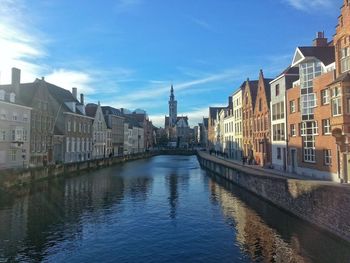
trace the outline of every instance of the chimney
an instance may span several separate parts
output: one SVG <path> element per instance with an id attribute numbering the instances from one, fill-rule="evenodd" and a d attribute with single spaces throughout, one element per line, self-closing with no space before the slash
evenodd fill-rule
<path id="1" fill-rule="evenodd" d="M 45 77 L 43 75 L 41 79 L 43 81 L 45 81 Z"/>
<path id="2" fill-rule="evenodd" d="M 80 103 L 84 105 L 84 94 L 81 93 L 80 96 Z"/>
<path id="3" fill-rule="evenodd" d="M 12 88 L 14 93 L 17 94 L 19 93 L 20 81 L 20 77 L 21 73 L 20 69 L 16 68 L 12 68 L 12 83 L 11 81 Z"/>
<path id="4" fill-rule="evenodd" d="M 328 45 L 328 39 L 324 37 L 324 32 L 317 32 L 316 37 L 316 39 L 314 39 L 313 44 L 314 47 L 327 47 Z"/>
<path id="5" fill-rule="evenodd" d="M 73 87 L 72 89 L 72 93 L 74 98 L 77 99 L 77 88 Z"/>

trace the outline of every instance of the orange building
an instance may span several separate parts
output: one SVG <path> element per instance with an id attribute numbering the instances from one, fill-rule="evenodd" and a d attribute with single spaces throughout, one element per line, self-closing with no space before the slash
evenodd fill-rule
<path id="1" fill-rule="evenodd" d="M 242 105 L 243 121 L 242 119 L 243 127 L 243 152 L 246 157 L 250 160 L 254 160 L 254 139 L 253 135 L 254 121 L 254 113 L 255 103 L 258 87 L 258 80 L 250 81 L 248 78 L 243 89 L 243 94 L 242 98 L 243 102 Z"/>
<path id="2" fill-rule="evenodd" d="M 336 28 L 336 33 L 333 40 L 335 47 L 336 78 L 328 87 L 328 94 L 330 103 L 331 125 L 332 134 L 336 142 L 337 148 L 336 152 L 337 160 L 337 172 L 341 181 L 349 183 L 350 181 L 350 155 L 349 151 L 350 123 L 350 0 L 344 0 L 344 3 L 341 9 L 341 14 L 338 19 L 338 24 Z"/>
<path id="3" fill-rule="evenodd" d="M 262 70 L 260 70 L 257 92 L 254 108 L 254 124 L 253 128 L 254 148 L 254 155 L 256 163 L 262 166 L 271 165 L 271 140 L 270 133 L 271 135 L 270 114 L 270 107 L 271 91 L 269 82 L 274 79 L 265 79 Z"/>

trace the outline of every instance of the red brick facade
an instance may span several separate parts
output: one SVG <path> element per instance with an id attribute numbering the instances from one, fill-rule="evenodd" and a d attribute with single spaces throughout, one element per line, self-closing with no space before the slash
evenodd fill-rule
<path id="1" fill-rule="evenodd" d="M 259 76 L 258 86 L 254 110 L 254 126 L 253 133 L 254 143 L 253 145 L 255 162 L 261 166 L 265 166 L 271 164 L 271 140 L 270 133 L 271 129 L 270 120 L 270 108 L 269 110 L 270 102 L 270 83 L 271 79 L 265 79 L 261 69 Z"/>

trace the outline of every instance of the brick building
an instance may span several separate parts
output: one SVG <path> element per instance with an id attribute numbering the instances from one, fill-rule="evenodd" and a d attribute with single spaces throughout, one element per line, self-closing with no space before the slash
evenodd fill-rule
<path id="1" fill-rule="evenodd" d="M 335 139 L 331 136 L 330 127 L 331 116 L 330 107 L 329 92 L 326 87 L 334 80 L 335 67 L 334 46 L 328 42 L 323 33 L 319 32 L 311 47 L 297 47 L 293 60 L 292 67 L 299 67 L 299 80 L 293 83 L 293 87 L 287 91 L 288 111 L 288 129 L 289 139 L 288 143 L 289 153 L 288 167 L 290 171 L 307 176 L 331 180 L 339 180 L 337 173 L 337 165 L 334 164 L 336 149 Z"/>
<path id="2" fill-rule="evenodd" d="M 253 134 L 254 122 L 254 111 L 258 86 L 258 80 L 250 81 L 248 78 L 243 89 L 242 102 L 242 112 L 243 116 L 242 120 L 243 128 L 243 153 L 251 162 L 254 158 L 254 138 Z"/>
<path id="3" fill-rule="evenodd" d="M 264 71 L 260 70 L 259 77 L 257 93 L 255 101 L 254 110 L 254 117 L 253 134 L 254 142 L 253 146 L 254 152 L 254 158 L 256 163 L 262 166 L 266 166 L 271 164 L 271 156 L 270 121 L 270 109 L 271 91 L 269 82 L 273 80 L 264 78 L 263 72 Z"/>
<path id="4" fill-rule="evenodd" d="M 350 0 L 344 0 L 344 3 L 341 9 L 341 14 L 338 19 L 338 24 L 336 28 L 336 33 L 333 40 L 335 47 L 335 52 L 336 78 L 328 87 L 328 92 L 331 110 L 330 109 L 331 117 L 330 124 L 331 126 L 332 134 L 336 142 L 337 147 L 335 156 L 337 157 L 337 174 L 341 181 L 349 183 L 350 167 L 349 139 L 350 133 Z"/>

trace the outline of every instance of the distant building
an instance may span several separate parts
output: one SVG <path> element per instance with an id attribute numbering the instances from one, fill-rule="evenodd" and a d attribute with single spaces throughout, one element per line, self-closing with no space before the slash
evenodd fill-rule
<path id="1" fill-rule="evenodd" d="M 93 159 L 97 159 L 104 158 L 108 157 L 112 151 L 112 146 L 107 143 L 108 141 L 110 142 L 109 138 L 107 138 L 107 133 L 112 131 L 108 128 L 104 117 L 100 103 L 96 104 L 90 103 L 86 105 L 86 114 L 91 117 L 94 118 L 92 131 L 93 133 L 93 140 L 92 144 L 93 150 Z"/>
<path id="2" fill-rule="evenodd" d="M 243 120 L 242 111 L 242 90 L 244 87 L 245 83 L 243 83 L 237 91 L 233 93 L 232 98 L 233 106 L 234 124 L 233 131 L 234 129 L 233 150 L 233 154 L 231 157 L 236 160 L 241 160 L 243 153 L 243 129 L 242 118 Z"/>
<path id="3" fill-rule="evenodd" d="M 214 149 L 215 147 L 215 145 L 218 139 L 217 136 L 218 136 L 217 131 L 218 128 L 216 127 L 218 123 L 219 113 L 221 110 L 225 108 L 226 107 L 209 107 L 209 116 L 208 120 L 207 139 L 208 148 L 210 149 Z"/>
<path id="4" fill-rule="evenodd" d="M 173 86 L 171 86 L 170 96 L 169 103 L 169 116 L 165 116 L 165 130 L 166 130 L 169 142 L 171 142 L 176 143 L 177 147 L 188 147 L 190 140 L 190 130 L 188 122 L 188 117 L 186 116 L 180 116 L 182 117 L 177 116 L 177 102 L 175 99 Z"/>
<path id="5" fill-rule="evenodd" d="M 112 155 L 114 156 L 118 156 L 123 155 L 124 151 L 124 118 L 120 110 L 109 106 L 102 106 L 102 111 L 108 128 L 111 129 L 111 133 Z"/>
<path id="6" fill-rule="evenodd" d="M 134 119 L 132 118 L 128 115 L 124 115 L 125 120 L 124 121 L 124 155 L 139 153 L 143 152 L 145 151 L 144 138 L 144 130 L 142 126 Z"/>

